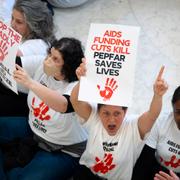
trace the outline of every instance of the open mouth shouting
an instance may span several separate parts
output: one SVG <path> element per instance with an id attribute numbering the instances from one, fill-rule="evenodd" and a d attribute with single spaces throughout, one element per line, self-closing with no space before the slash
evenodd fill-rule
<path id="1" fill-rule="evenodd" d="M 117 126 L 114 124 L 109 124 L 107 127 L 108 134 L 111 135 L 115 135 L 117 131 Z"/>

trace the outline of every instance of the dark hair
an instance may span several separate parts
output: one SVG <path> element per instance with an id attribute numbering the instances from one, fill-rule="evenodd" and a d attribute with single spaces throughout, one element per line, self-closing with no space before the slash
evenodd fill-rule
<path id="1" fill-rule="evenodd" d="M 175 89 L 172 99 L 172 105 L 174 105 L 179 99 L 180 101 L 180 86 L 179 86 Z"/>
<path id="2" fill-rule="evenodd" d="M 74 38 L 71 38 L 65 37 L 58 40 L 57 40 L 52 43 L 52 47 L 53 47 L 60 52 L 64 61 L 64 65 L 63 65 L 61 73 L 64 75 L 66 81 L 71 82 L 78 80 L 77 75 L 76 77 L 76 72 L 75 72 L 77 68 L 81 63 L 84 56 L 84 55 L 81 43 L 80 41 Z M 50 49 L 49 50 L 50 52 Z"/>
<path id="3" fill-rule="evenodd" d="M 52 43 L 54 40 L 55 39 L 54 34 L 54 28 L 53 17 L 49 9 L 48 8 L 46 3 L 39 0 L 16 0 L 14 4 L 13 9 L 15 9 L 20 12 L 24 14 L 26 21 L 27 24 L 30 30 L 30 34 L 24 39 L 42 39 L 46 42 L 48 43 Z"/>
<path id="4" fill-rule="evenodd" d="M 100 108 L 106 104 L 99 104 L 97 106 L 99 112 L 100 110 Z M 127 110 L 127 107 L 123 106 L 121 106 L 124 111 Z"/>

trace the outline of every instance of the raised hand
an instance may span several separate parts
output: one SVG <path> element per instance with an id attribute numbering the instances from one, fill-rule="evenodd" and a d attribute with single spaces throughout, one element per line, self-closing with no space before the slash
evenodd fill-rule
<path id="1" fill-rule="evenodd" d="M 163 96 L 166 92 L 168 88 L 168 86 L 164 79 L 162 77 L 164 70 L 164 68 L 166 67 L 162 66 L 159 72 L 155 82 L 154 85 L 154 92 L 156 95 Z"/>
<path id="2" fill-rule="evenodd" d="M 100 91 L 100 96 L 104 98 L 103 100 L 105 101 L 110 99 L 113 93 L 117 88 L 118 86 L 116 80 L 114 80 L 114 78 L 109 79 L 109 78 L 106 79 L 106 83 L 104 89 L 105 90 L 100 90 L 100 86 L 98 84 L 97 87 Z"/>
<path id="3" fill-rule="evenodd" d="M 84 57 L 82 60 L 82 62 L 78 68 L 76 70 L 76 74 L 79 80 L 80 80 L 81 76 L 85 76 L 86 74 L 86 61 Z"/>
<path id="4" fill-rule="evenodd" d="M 170 174 L 164 173 L 166 172 L 160 171 L 160 172 L 155 174 L 154 180 L 180 180 L 180 178 L 171 170 L 170 169 Z"/>

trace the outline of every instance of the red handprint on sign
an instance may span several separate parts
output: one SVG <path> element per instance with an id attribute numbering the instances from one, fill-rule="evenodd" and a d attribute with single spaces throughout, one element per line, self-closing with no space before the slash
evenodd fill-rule
<path id="1" fill-rule="evenodd" d="M 8 53 L 7 51 L 8 47 L 5 45 L 7 44 L 2 42 L 4 41 L 1 41 L 0 46 L 0 62 L 4 62 L 3 61 L 5 57 Z"/>
<path id="2" fill-rule="evenodd" d="M 50 119 L 50 115 L 46 115 L 47 111 L 48 113 L 49 107 L 43 102 L 42 101 L 39 105 L 39 107 L 34 107 L 35 100 L 35 96 L 32 101 L 32 107 L 34 115 L 34 116 L 39 118 L 39 119 L 43 121 L 44 120 L 49 120 Z"/>
<path id="3" fill-rule="evenodd" d="M 98 84 L 97 87 L 100 91 L 100 96 L 104 98 L 103 100 L 105 101 L 110 99 L 114 91 L 117 89 L 118 85 L 115 83 L 117 83 L 115 79 L 114 81 L 114 78 L 109 79 L 108 77 L 106 80 L 105 89 L 104 90 L 100 90 L 100 86 Z"/>
<path id="4" fill-rule="evenodd" d="M 110 152 L 109 154 L 105 153 L 104 156 L 103 160 L 102 161 L 97 157 L 95 158 L 96 162 L 96 163 L 92 168 L 93 171 L 97 173 L 99 172 L 103 174 L 107 174 L 106 173 L 114 168 L 115 168 L 116 165 L 111 163 L 113 162 L 113 159 L 112 155 Z"/>

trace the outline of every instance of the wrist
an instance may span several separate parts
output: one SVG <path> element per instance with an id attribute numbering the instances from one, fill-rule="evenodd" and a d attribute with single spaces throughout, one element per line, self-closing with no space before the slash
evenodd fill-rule
<path id="1" fill-rule="evenodd" d="M 156 99 L 160 99 L 161 100 L 163 96 L 163 95 L 155 93 L 154 94 L 154 98 Z"/>
<path id="2" fill-rule="evenodd" d="M 28 88 L 33 91 L 33 89 L 34 89 L 36 85 L 36 81 L 35 81 L 32 79 L 31 79 L 28 84 Z"/>

